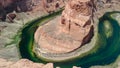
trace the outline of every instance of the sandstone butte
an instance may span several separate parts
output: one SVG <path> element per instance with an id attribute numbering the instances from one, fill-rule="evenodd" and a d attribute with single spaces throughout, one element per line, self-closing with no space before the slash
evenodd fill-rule
<path id="1" fill-rule="evenodd" d="M 93 9 L 91 5 L 92 5 L 90 0 L 69 0 L 66 4 L 61 16 L 56 17 L 55 19 L 50 21 L 42 26 L 38 26 L 40 27 L 36 30 L 34 38 L 35 40 L 36 45 L 37 43 L 37 47 L 38 47 L 40 52 L 49 53 L 65 53 L 70 52 L 78 48 L 79 48 L 85 44 L 89 42 L 93 35 L 93 30 L 94 30 L 92 21 L 91 20 L 92 13 Z"/>

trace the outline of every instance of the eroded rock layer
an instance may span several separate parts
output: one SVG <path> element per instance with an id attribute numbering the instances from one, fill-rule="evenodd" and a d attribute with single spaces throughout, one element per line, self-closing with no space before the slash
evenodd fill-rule
<path id="1" fill-rule="evenodd" d="M 39 50 L 40 52 L 49 53 L 65 53 L 70 52 L 76 49 L 89 42 L 93 35 L 93 28 L 94 30 L 91 20 L 92 13 L 92 9 L 91 2 L 88 0 L 70 0 L 66 5 L 65 9 L 62 13 L 62 16 L 55 19 L 42 26 L 39 27 L 35 33 L 35 43 L 38 45 L 34 46 L 40 49 Z"/>
<path id="2" fill-rule="evenodd" d="M 44 9 L 48 12 L 50 13 L 55 11 L 61 8 L 65 5 L 65 1 L 67 0 L 42 0 Z"/>

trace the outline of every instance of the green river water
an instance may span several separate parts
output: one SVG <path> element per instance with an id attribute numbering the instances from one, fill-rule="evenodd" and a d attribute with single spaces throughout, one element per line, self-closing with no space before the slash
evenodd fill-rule
<path id="1" fill-rule="evenodd" d="M 77 58 L 77 59 L 64 62 L 54 62 L 54 67 L 59 66 L 62 68 L 72 68 L 74 66 L 81 66 L 83 68 L 89 68 L 90 66 L 99 65 L 106 65 L 112 63 L 116 60 L 120 53 L 120 24 L 119 26 L 120 22 L 120 12 L 109 12 L 105 14 L 104 15 L 104 16 L 99 19 L 99 23 L 97 27 L 98 29 L 98 33 L 100 38 L 103 38 L 101 39 L 100 39 L 96 42 L 99 44 L 102 42 L 106 42 L 105 43 L 104 47 L 103 45 L 97 45 L 102 48 L 98 49 L 100 50 L 97 50 L 93 53 L 92 53 L 80 58 Z M 19 48 L 20 52 L 22 58 L 26 58 L 35 62 L 45 63 L 49 63 L 47 62 L 43 60 L 42 60 L 35 55 L 32 50 L 33 49 L 34 41 L 34 34 L 36 30 L 39 26 L 40 25 L 52 19 L 61 14 L 61 11 L 59 11 L 54 13 L 53 13 L 49 15 L 42 17 L 33 21 L 32 21 L 28 24 L 22 29 L 21 40 L 19 44 Z"/>

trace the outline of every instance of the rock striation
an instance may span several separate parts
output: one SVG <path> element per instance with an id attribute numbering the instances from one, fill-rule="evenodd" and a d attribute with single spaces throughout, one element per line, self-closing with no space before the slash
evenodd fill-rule
<path id="1" fill-rule="evenodd" d="M 35 45 L 34 49 L 38 49 L 39 52 L 48 53 L 67 53 L 77 49 L 78 48 L 79 48 L 83 45 L 89 42 L 93 35 L 93 29 L 94 31 L 92 20 L 91 22 L 92 10 L 93 12 L 92 7 L 92 5 L 90 0 L 71 0 L 68 2 L 67 3 L 65 7 L 65 10 L 63 11 L 61 16 L 56 18 L 57 19 L 52 20 L 46 24 L 42 26 L 41 26 L 36 30 L 34 40 L 35 38 L 35 43 L 38 45 Z"/>

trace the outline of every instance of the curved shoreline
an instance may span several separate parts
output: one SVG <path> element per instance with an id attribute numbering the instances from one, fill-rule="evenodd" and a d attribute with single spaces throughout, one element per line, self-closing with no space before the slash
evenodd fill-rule
<path id="1" fill-rule="evenodd" d="M 79 65 L 83 67 L 85 67 L 87 63 L 87 67 L 91 66 L 92 65 L 97 65 L 98 64 L 103 65 L 106 63 L 107 64 L 111 63 L 111 62 L 115 61 L 116 55 L 117 57 L 120 53 L 119 50 L 118 50 L 115 48 L 119 48 L 120 46 L 119 47 L 120 40 L 119 38 L 115 47 L 114 46 L 115 50 L 112 51 L 113 52 L 109 54 L 107 52 L 111 51 L 111 48 L 113 49 L 113 45 L 111 43 L 111 46 L 109 42 L 109 45 L 107 42 L 108 45 L 104 48 L 98 52 L 98 55 L 97 53 L 89 56 L 87 56 L 81 59 L 81 62 L 80 60 L 76 60 L 74 61 L 79 63 L 70 62 L 66 65 L 71 64 L 70 67 L 74 65 L 79 66 Z M 21 56 L 24 58 L 27 58 L 33 61 L 46 63 L 48 62 L 45 62 L 37 58 L 35 58 L 36 56 L 35 57 L 34 53 L 29 52 L 33 50 L 31 50 L 33 43 L 33 39 L 32 38 L 34 34 L 34 30 L 37 28 L 30 30 L 30 31 L 26 32 L 27 28 L 29 30 L 29 29 L 31 25 L 29 25 L 29 27 L 25 27 L 25 30 L 24 28 L 22 32 L 23 32 L 22 36 L 23 34 L 23 40 L 29 41 L 27 43 L 25 42 L 21 42 L 23 43 L 29 44 L 29 46 L 24 46 L 27 50 L 28 48 L 27 52 L 29 55 L 25 55 L 26 53 L 23 53 L 25 54 Z M 64 64 L 63 66 L 62 63 L 55 63 L 55 66 L 59 66 L 59 65 L 63 68 L 65 68 Z M 119 37 L 119 34 L 115 35 L 115 38 L 118 38 Z M 114 32 L 115 31 L 114 34 L 115 33 L 116 33 L 115 29 L 116 29 L 120 28 L 119 26 L 114 29 Z M 112 58 L 109 57 L 114 57 L 113 60 L 109 61 L 108 60 Z M 109 40 L 107 41 L 111 42 L 109 41 L 114 38 L 114 36 Z M 97 57 L 105 57 L 103 58 L 99 59 L 101 58 L 98 59 Z M 104 56 L 104 53 L 106 55 L 107 53 L 108 55 L 109 56 Z M 85 61 L 85 62 L 84 64 L 84 60 L 91 60 L 89 61 Z M 106 52 L 102 53 L 100 53 L 104 51 L 107 50 Z M 116 21 L 113 20 L 109 20 L 114 22 Z M 115 24 L 112 23 L 114 26 L 115 27 Z M 31 32 L 32 31 L 33 31 L 32 35 Z M 101 62 L 105 62 L 105 63 L 101 63 Z M 113 44 L 116 43 L 115 41 Z M 24 52 L 24 50 L 20 50 L 23 51 Z M 95 56 L 96 57 L 94 57 L 91 56 Z M 21 43 L 19 44 L 22 45 Z M 89 57 L 93 57 L 92 58 L 91 58 Z M 119 31 L 120 31 L 119 29 L 118 32 Z M 117 35 L 118 37 L 116 37 Z M 105 58 L 106 60 L 104 60 Z M 96 63 L 95 61 L 96 59 Z M 26 38 L 28 39 L 25 39 Z M 29 42 L 30 41 L 32 42 Z M 112 55 L 113 54 L 115 55 Z M 95 60 L 92 60 L 93 59 Z M 91 63 L 92 62 L 94 63 Z"/>

